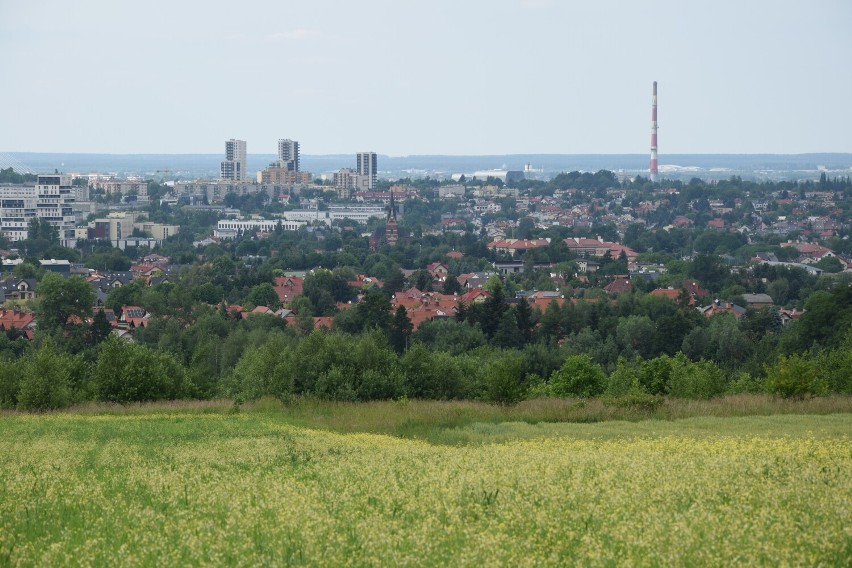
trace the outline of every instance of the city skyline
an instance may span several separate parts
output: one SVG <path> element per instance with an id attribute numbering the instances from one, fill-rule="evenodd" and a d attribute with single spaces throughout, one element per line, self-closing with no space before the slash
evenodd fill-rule
<path id="1" fill-rule="evenodd" d="M 852 18 L 852 4 L 838 0 L 735 3 L 726 0 L 709 6 L 687 6 L 671 1 L 597 4 L 530 0 L 409 5 L 380 0 L 356 4 L 250 1 L 233 14 L 233 4 L 219 1 L 173 4 L 155 0 L 143 7 L 95 0 L 70 5 L 40 0 L 0 5 L 0 45 L 11 81 L 0 93 L 0 152 L 175 153 L 219 153 L 225 139 L 247 140 L 256 151 L 274 153 L 282 134 L 299 141 L 309 155 L 352 154 L 367 146 L 387 155 L 639 154 L 648 152 L 648 89 L 653 80 L 659 83 L 659 155 L 717 153 L 734 154 L 852 152 L 852 109 L 846 102 L 852 79 L 846 71 L 852 43 L 845 26 Z M 244 71 L 225 83 L 213 80 L 222 65 Z"/>

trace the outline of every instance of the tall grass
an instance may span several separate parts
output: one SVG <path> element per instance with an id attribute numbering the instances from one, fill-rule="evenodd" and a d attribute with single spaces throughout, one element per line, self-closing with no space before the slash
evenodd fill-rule
<path id="1" fill-rule="evenodd" d="M 603 399 L 568 399 L 542 398 L 526 401 L 514 406 L 501 406 L 472 401 L 389 401 L 362 403 L 347 403 L 324 401 L 313 399 L 298 399 L 286 405 L 279 406 L 273 401 L 264 401 L 249 410 L 279 408 L 289 421 L 298 425 L 349 433 L 354 432 L 380 433 L 411 438 L 421 438 L 436 441 L 448 441 L 445 431 L 477 424 L 521 423 L 534 424 L 565 423 L 592 423 L 612 421 L 673 420 L 694 417 L 736 417 L 786 414 L 819 415 L 852 412 L 852 397 L 835 396 L 802 400 L 788 400 L 765 395 L 739 394 L 708 400 L 665 399 L 654 409 L 639 407 L 623 407 L 609 404 Z"/>
<path id="2" fill-rule="evenodd" d="M 525 401 L 513 406 L 502 406 L 473 401 L 400 400 L 359 403 L 336 402 L 311 398 L 296 398 L 286 404 L 267 398 L 237 406 L 232 401 L 223 399 L 206 401 L 174 401 L 121 405 L 117 404 L 87 403 L 55 413 L 77 415 L 217 414 L 237 412 L 253 414 L 271 414 L 283 421 L 296 425 L 345 433 L 364 432 L 423 439 L 443 443 L 465 443 L 477 440 L 502 439 L 509 435 L 506 429 L 489 429 L 481 425 L 508 423 L 525 423 L 529 425 L 594 423 L 612 421 L 673 420 L 696 417 L 733 417 L 778 415 L 783 414 L 820 415 L 852 412 L 852 397 L 836 396 L 796 400 L 757 394 L 738 394 L 708 400 L 664 399 L 655 407 L 611 405 L 606 399 L 575 399 L 541 398 Z M 470 435 L 473 430 L 483 435 Z"/>

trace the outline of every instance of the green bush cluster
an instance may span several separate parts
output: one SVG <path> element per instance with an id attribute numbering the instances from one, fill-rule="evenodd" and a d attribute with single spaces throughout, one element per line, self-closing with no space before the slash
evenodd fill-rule
<path id="1" fill-rule="evenodd" d="M 185 367 L 171 355 L 146 348 L 111 336 L 99 346 L 96 364 L 90 365 L 79 355 L 73 356 L 58 350 L 50 338 L 45 339 L 39 347 L 28 352 L 26 356 L 17 360 L 0 362 L 0 407 L 37 411 L 58 409 L 83 400 L 124 403 L 195 397 L 196 392 L 188 378 Z"/>

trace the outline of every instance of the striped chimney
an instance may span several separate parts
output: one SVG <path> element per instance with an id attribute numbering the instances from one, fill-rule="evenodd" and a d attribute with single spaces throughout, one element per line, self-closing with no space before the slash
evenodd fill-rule
<path id="1" fill-rule="evenodd" d="M 653 81 L 652 102 L 652 116 L 651 139 L 650 170 L 650 178 L 651 182 L 656 182 L 658 178 L 657 137 L 657 132 L 658 128 L 657 121 L 657 82 Z"/>

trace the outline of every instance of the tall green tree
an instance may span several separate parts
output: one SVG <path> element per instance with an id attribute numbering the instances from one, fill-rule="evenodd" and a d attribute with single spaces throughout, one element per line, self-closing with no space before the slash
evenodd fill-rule
<path id="1" fill-rule="evenodd" d="M 93 320 L 88 331 L 88 340 L 90 345 L 97 345 L 111 335 L 112 327 L 107 319 L 103 310 L 99 310 L 93 315 Z"/>
<path id="2" fill-rule="evenodd" d="M 514 312 L 521 345 L 526 345 L 531 339 L 533 329 L 535 325 L 531 308 L 526 298 L 521 298 L 514 307 Z"/>
<path id="3" fill-rule="evenodd" d="M 252 287 L 246 300 L 255 306 L 267 306 L 274 309 L 280 305 L 280 301 L 274 287 L 269 282 L 265 282 Z"/>
<path id="4" fill-rule="evenodd" d="M 389 343 L 397 353 L 403 353 L 407 348 L 409 339 L 413 330 L 413 326 L 408 316 L 407 311 L 404 306 L 399 305 L 390 326 L 389 337 Z"/>
<path id="5" fill-rule="evenodd" d="M 90 315 L 92 306 L 94 302 L 94 294 L 91 287 L 83 278 L 76 276 L 65 278 L 55 273 L 48 272 L 37 287 L 38 299 L 36 307 L 37 321 L 38 328 L 49 332 L 66 328 L 70 317 L 76 316 L 81 322 Z"/>

